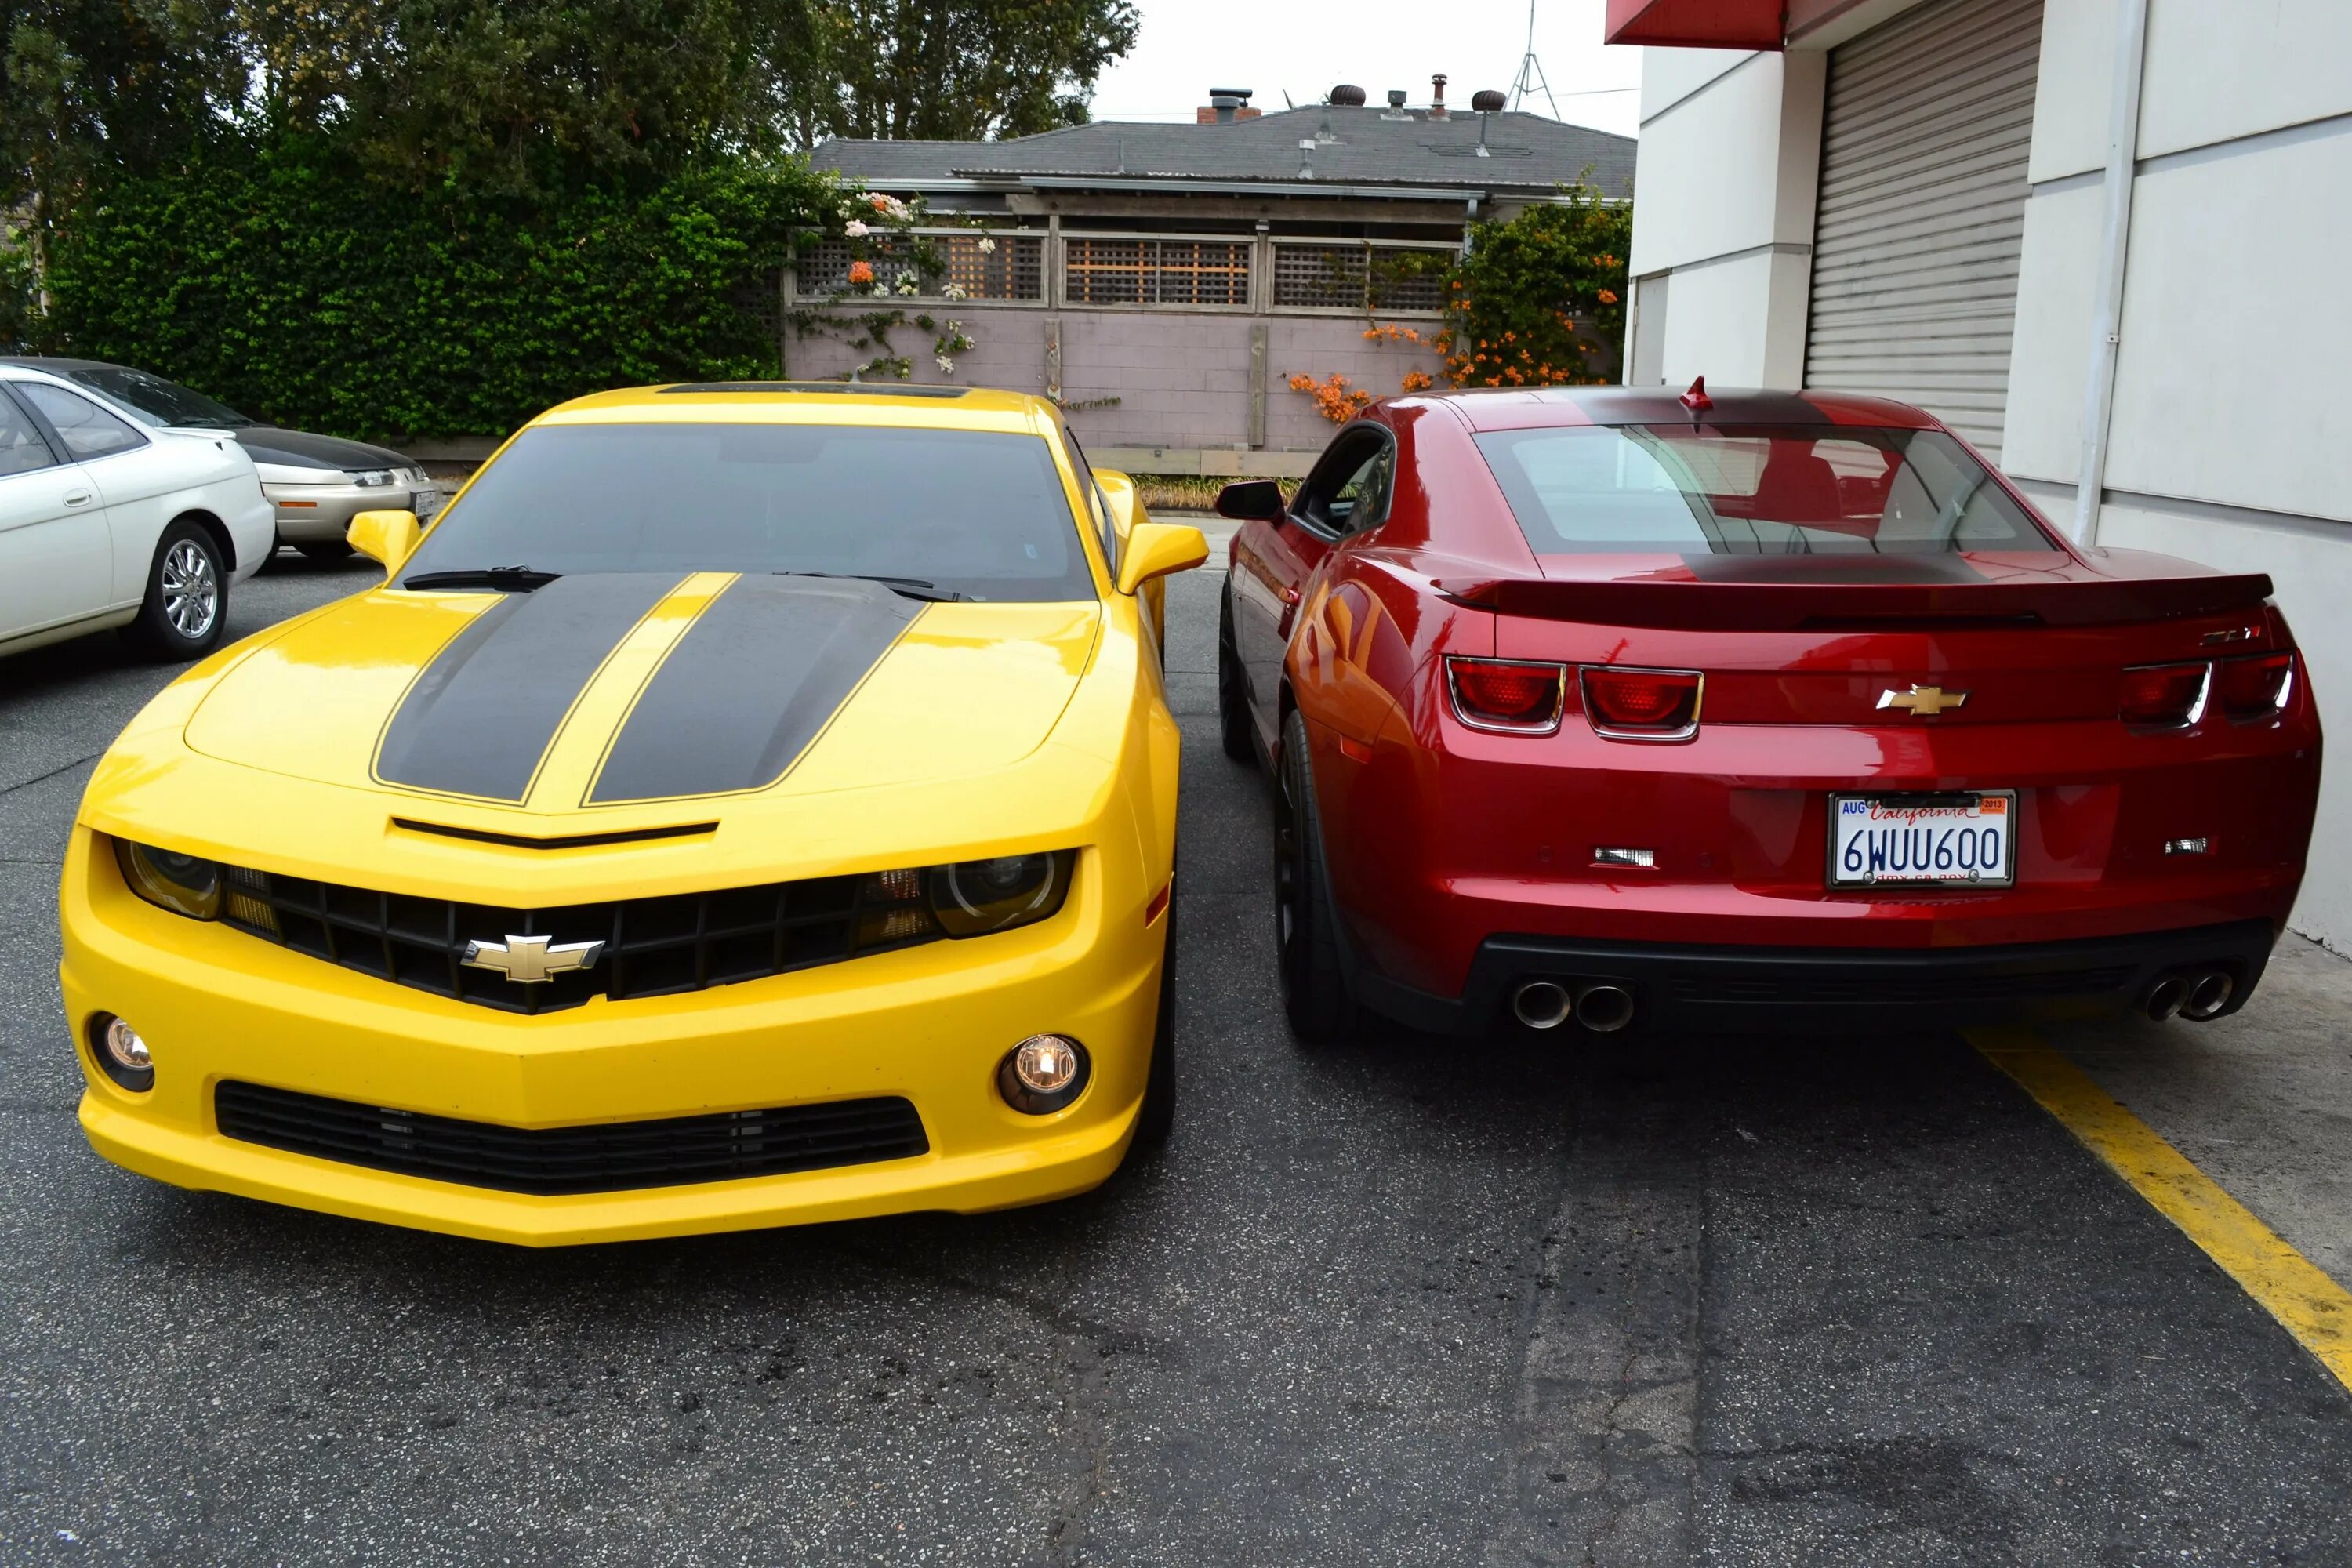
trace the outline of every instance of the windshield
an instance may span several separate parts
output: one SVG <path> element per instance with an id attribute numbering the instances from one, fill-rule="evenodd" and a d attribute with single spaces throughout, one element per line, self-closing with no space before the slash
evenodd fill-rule
<path id="1" fill-rule="evenodd" d="M 1037 436 L 947 429 L 738 423 L 546 426 L 523 432 L 443 514 L 401 574 L 404 586 L 428 574 L 520 567 L 551 574 L 637 572 L 801 572 L 895 579 L 966 598 L 1035 602 L 1095 598 L 1097 594 L 1071 506 L 1046 440 Z"/>
<path id="2" fill-rule="evenodd" d="M 215 399 L 143 371 L 117 366 L 79 367 L 66 373 L 70 379 L 100 391 L 120 403 L 166 426 L 224 428 L 248 426 L 256 422 Z"/>
<path id="3" fill-rule="evenodd" d="M 1942 432 L 1875 427 L 1655 425 L 1536 429 L 1485 433 L 1475 438 L 1530 545 L 1538 554 L 1628 552 L 1739 554 L 1838 552 L 1932 553 L 1962 551 L 2051 551 L 2057 547 L 1957 441 Z"/>

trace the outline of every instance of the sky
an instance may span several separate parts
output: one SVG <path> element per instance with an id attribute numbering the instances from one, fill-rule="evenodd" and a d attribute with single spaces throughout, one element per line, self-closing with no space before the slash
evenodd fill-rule
<path id="1" fill-rule="evenodd" d="M 1370 104 L 1381 105 L 1389 89 L 1403 88 L 1415 107 L 1428 103 L 1433 72 L 1447 73 L 1447 104 L 1466 110 L 1472 91 L 1485 88 L 1509 90 L 1528 44 L 1529 0 L 1140 0 L 1141 27 L 1137 47 L 1099 79 L 1091 109 L 1095 119 L 1191 121 L 1212 86 L 1255 89 L 1254 107 L 1278 111 L 1286 90 L 1297 104 L 1319 102 L 1334 83 L 1363 86 Z M 1601 45 L 1605 0 L 1535 0 L 1535 53 L 1565 121 L 1626 134 L 1636 133 L 1642 50 Z M 1518 107 L 1550 111 L 1540 92 Z"/>

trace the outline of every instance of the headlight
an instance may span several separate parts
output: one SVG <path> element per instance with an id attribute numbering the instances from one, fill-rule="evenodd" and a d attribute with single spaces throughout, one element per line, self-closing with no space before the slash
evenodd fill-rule
<path id="1" fill-rule="evenodd" d="M 1077 852 L 1063 850 L 988 858 L 930 868 L 880 872 L 865 877 L 857 890 L 855 947 L 860 951 L 939 937 L 967 938 L 1009 930 L 1051 918 L 1066 901 Z"/>
<path id="2" fill-rule="evenodd" d="M 1057 851 L 1003 857 L 958 863 L 935 868 L 929 873 L 929 901 L 940 928 L 950 937 L 968 937 L 1006 930 L 1045 920 L 1058 911 L 1067 894 L 1075 851 Z"/>
<path id="3" fill-rule="evenodd" d="M 388 469 L 377 469 L 354 473 L 350 476 L 351 482 L 361 488 L 380 488 L 389 486 L 393 481 L 394 475 Z"/>
<path id="4" fill-rule="evenodd" d="M 218 863 L 181 853 L 118 839 L 113 842 L 123 876 L 132 890 L 150 902 L 180 914 L 201 920 L 214 920 L 219 913 L 222 892 L 222 871 Z"/>

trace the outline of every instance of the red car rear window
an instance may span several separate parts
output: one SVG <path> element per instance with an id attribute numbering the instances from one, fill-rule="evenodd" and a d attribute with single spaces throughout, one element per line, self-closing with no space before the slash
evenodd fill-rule
<path id="1" fill-rule="evenodd" d="M 1652 425 L 1529 429 L 1483 433 L 1475 437 L 1532 548 L 1539 554 L 1604 552 L 1700 553 L 1923 552 L 2052 550 L 2058 547 L 1956 440 L 1942 432 L 1878 427 Z"/>

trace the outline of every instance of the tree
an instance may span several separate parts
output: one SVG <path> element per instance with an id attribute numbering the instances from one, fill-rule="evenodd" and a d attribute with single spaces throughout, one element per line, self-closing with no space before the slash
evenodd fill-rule
<path id="1" fill-rule="evenodd" d="M 1134 47 L 1139 18 L 1134 0 L 750 0 L 775 127 L 788 141 L 804 147 L 829 134 L 867 138 L 975 140 L 1023 135 L 1085 122 L 1093 83 L 1106 67 Z"/>

